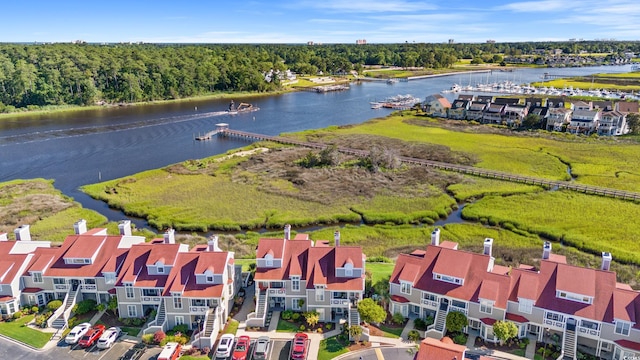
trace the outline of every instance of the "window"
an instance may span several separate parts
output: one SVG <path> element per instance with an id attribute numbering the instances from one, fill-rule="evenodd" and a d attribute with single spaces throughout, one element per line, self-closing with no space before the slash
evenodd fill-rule
<path id="1" fill-rule="evenodd" d="M 273 265 L 273 255 L 269 254 L 265 255 L 265 262 L 267 267 L 272 267 Z"/>
<path id="2" fill-rule="evenodd" d="M 547 312 L 544 318 L 555 321 L 562 322 L 564 321 L 564 316 L 560 314 L 551 312 Z"/>
<path id="3" fill-rule="evenodd" d="M 488 314 L 492 314 L 493 302 L 481 301 L 480 304 L 480 312 Z"/>
<path id="4" fill-rule="evenodd" d="M 325 301 L 324 300 L 324 288 L 321 286 L 316 286 L 315 290 L 316 300 L 316 301 L 321 302 Z"/>
<path id="5" fill-rule="evenodd" d="M 184 324 L 184 316 L 175 316 L 175 326 Z"/>
<path id="6" fill-rule="evenodd" d="M 174 309 L 183 309 L 182 300 L 181 296 L 174 296 L 173 299 L 173 305 Z"/>
<path id="7" fill-rule="evenodd" d="M 300 299 L 298 298 L 293 298 L 292 301 L 292 310 L 301 310 L 300 303 Z"/>
<path id="8" fill-rule="evenodd" d="M 299 277 L 295 276 L 297 277 L 292 277 L 291 282 L 292 291 L 299 291 L 300 289 L 300 277 Z"/>
<path id="9" fill-rule="evenodd" d="M 32 273 L 32 278 L 34 283 L 41 283 L 43 282 L 42 273 L 40 272 L 36 272 Z"/>
<path id="10" fill-rule="evenodd" d="M 127 308 L 128 317 L 137 317 L 137 309 L 136 305 L 128 305 Z"/>
<path id="11" fill-rule="evenodd" d="M 464 281 L 460 278 L 450 276 L 439 274 L 434 273 L 434 279 L 451 283 L 462 285 Z"/>
<path id="12" fill-rule="evenodd" d="M 530 314 L 532 313 L 533 301 L 525 299 L 519 299 L 519 307 L 518 311 L 524 313 Z"/>
<path id="13" fill-rule="evenodd" d="M 164 273 L 164 266 L 157 266 L 157 273 L 162 274 Z"/>
<path id="14" fill-rule="evenodd" d="M 214 282 L 214 278 L 213 275 L 206 275 L 206 282 L 208 283 L 212 283 Z"/>
<path id="15" fill-rule="evenodd" d="M 125 288 L 126 298 L 130 298 L 128 299 L 134 298 L 134 290 L 132 284 L 125 284 Z"/>
<path id="16" fill-rule="evenodd" d="M 353 268 L 349 267 L 347 268 L 345 268 L 345 276 L 349 277 L 353 276 Z"/>
<path id="17" fill-rule="evenodd" d="M 111 284 L 115 283 L 116 279 L 115 273 L 107 273 L 105 274 L 104 275 L 105 279 L 105 283 L 110 284 Z"/>
<path id="18" fill-rule="evenodd" d="M 88 279 L 84 279 L 84 283 L 87 284 L 91 284 L 95 285 L 96 283 L 95 279 L 91 278 L 86 278 Z"/>
<path id="19" fill-rule="evenodd" d="M 422 297 L 424 301 L 425 300 L 431 301 L 435 302 L 439 300 L 438 299 L 436 295 L 429 293 L 423 293 Z"/>
<path id="20" fill-rule="evenodd" d="M 400 287 L 401 285 L 401 293 L 410 295 L 411 294 L 411 290 L 412 284 L 408 282 L 401 282 Z"/>
<path id="21" fill-rule="evenodd" d="M 620 321 L 616 320 L 616 324 L 615 333 L 618 334 L 627 336 L 629 335 L 631 323 L 623 321 Z"/>
<path id="22" fill-rule="evenodd" d="M 54 284 L 59 285 L 65 285 L 66 283 L 64 278 L 54 278 L 53 281 Z"/>

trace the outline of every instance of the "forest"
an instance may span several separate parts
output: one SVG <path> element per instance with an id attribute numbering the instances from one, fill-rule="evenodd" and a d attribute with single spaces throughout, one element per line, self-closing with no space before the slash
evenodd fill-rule
<path id="1" fill-rule="evenodd" d="M 183 98 L 220 92 L 248 91 L 253 92 L 266 92 L 279 89 L 281 85 L 276 77 L 271 83 L 264 80 L 264 73 L 270 70 L 291 70 L 300 74 L 331 74 L 347 72 L 351 70 L 361 71 L 364 65 L 392 65 L 404 67 L 449 68 L 460 59 L 470 59 L 491 54 L 520 55 L 532 54 L 536 49 L 561 49 L 566 53 L 585 51 L 592 53 L 607 53 L 640 52 L 640 42 L 580 42 L 453 44 L 438 44 L 420 43 L 355 45 L 341 44 L 318 45 L 242 44 L 82 44 L 61 43 L 47 44 L 0 44 L 0 112 L 11 112 L 17 109 L 34 109 L 51 105 L 91 105 L 105 103 L 126 103 Z"/>

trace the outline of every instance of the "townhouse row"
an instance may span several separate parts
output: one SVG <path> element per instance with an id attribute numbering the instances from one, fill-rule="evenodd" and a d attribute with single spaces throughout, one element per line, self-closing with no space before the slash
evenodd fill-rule
<path id="1" fill-rule="evenodd" d="M 638 102 L 620 101 L 616 102 L 608 101 L 569 101 L 564 98 L 528 98 L 523 100 L 515 98 L 504 98 L 489 96 L 461 95 L 451 103 L 441 95 L 437 94 L 426 97 L 423 109 L 428 115 L 459 120 L 471 120 L 486 124 L 501 124 L 513 127 L 521 126 L 528 114 L 534 114 L 538 116 L 542 127 L 549 131 L 566 131 L 571 133 L 589 135 L 594 133 L 605 136 L 617 136 L 626 134 L 630 131 L 626 116 L 631 113 L 636 113 L 640 111 Z"/>
<path id="2" fill-rule="evenodd" d="M 141 318 L 155 312 L 155 316 L 146 326 L 144 333 L 153 333 L 158 330 L 166 331 L 177 325 L 185 324 L 197 331 L 194 341 L 198 341 L 198 346 L 212 346 L 219 331 L 225 324 L 236 295 L 243 284 L 241 266 L 235 264 L 234 253 L 220 250 L 217 236 L 211 237 L 206 245 L 199 245 L 189 250 L 188 245 L 176 243 L 174 230 L 169 229 L 162 238 L 146 242 L 144 237 L 131 235 L 130 221 L 124 221 L 119 224 L 120 235 L 108 235 L 105 229 L 87 230 L 85 220 L 74 223 L 74 235 L 68 236 L 60 247 L 52 247 L 49 241 L 32 241 L 28 224 L 15 229 L 15 241 L 9 240 L 7 234 L 0 235 L 0 314 L 11 315 L 26 305 L 44 305 L 55 299 L 63 300 L 63 304 L 48 321 L 48 325 L 59 329 L 67 326 L 74 305 L 80 301 L 90 299 L 106 305 L 113 296 L 117 297 L 119 314 L 121 318 Z M 359 316 L 354 306 L 364 293 L 365 258 L 360 247 L 339 246 L 339 231 L 335 234 L 336 247 L 329 246 L 327 241 L 312 242 L 306 234 L 299 234 L 291 240 L 291 227 L 287 224 L 284 237 L 279 239 L 261 239 L 257 249 L 255 281 L 256 311 L 249 315 L 247 326 L 265 326 L 267 314 L 273 310 L 317 311 L 321 321 L 337 321 L 344 318 L 354 324 L 360 324 Z"/>
<path id="3" fill-rule="evenodd" d="M 518 338 L 530 337 L 538 341 L 553 343 L 557 341 L 563 352 L 565 358 L 576 359 L 578 351 L 606 359 L 627 359 L 640 357 L 640 294 L 628 285 L 616 282 L 616 273 L 610 270 L 612 255 L 604 251 L 600 270 L 568 265 L 564 256 L 553 254 L 551 244 L 545 241 L 539 266 L 520 265 L 517 269 L 497 265 L 492 255 L 493 239 L 485 238 L 482 254 L 459 250 L 457 243 L 446 241 L 441 242 L 438 228 L 431 234 L 431 242 L 426 249 L 399 255 L 390 281 L 391 313 L 400 312 L 406 317 L 413 316 L 434 319 L 427 331 L 427 336 L 441 338 L 446 332 L 446 317 L 449 312 L 456 311 L 464 313 L 469 321 L 465 332 L 477 333 L 486 341 L 497 342 L 492 329 L 496 321 L 510 320 L 518 326 Z"/>

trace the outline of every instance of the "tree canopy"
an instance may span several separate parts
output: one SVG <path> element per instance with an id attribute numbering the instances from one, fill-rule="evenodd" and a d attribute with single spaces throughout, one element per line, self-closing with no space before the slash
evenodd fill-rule
<path id="1" fill-rule="evenodd" d="M 465 314 L 461 312 L 457 311 L 452 311 L 447 314 L 446 321 L 446 327 L 448 331 L 455 332 L 460 332 L 465 327 L 466 327 L 468 322 Z"/>
<path id="2" fill-rule="evenodd" d="M 386 312 L 383 307 L 377 304 L 374 300 L 370 298 L 366 298 L 361 301 L 357 304 L 358 311 L 363 321 L 370 323 L 377 323 L 381 322 L 386 319 Z"/>

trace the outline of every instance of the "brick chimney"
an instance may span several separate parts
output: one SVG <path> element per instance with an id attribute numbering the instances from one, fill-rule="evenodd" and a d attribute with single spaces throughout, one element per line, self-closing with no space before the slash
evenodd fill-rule
<path id="1" fill-rule="evenodd" d="M 337 229 L 334 233 L 334 237 L 335 247 L 339 247 L 340 245 L 340 233 Z"/>
<path id="2" fill-rule="evenodd" d="M 80 235 L 86 232 L 87 232 L 87 224 L 85 219 L 81 219 L 75 223 L 74 224 L 74 231 L 76 235 Z"/>
<path id="3" fill-rule="evenodd" d="M 164 243 L 167 244 L 175 244 L 175 230 L 171 228 L 170 228 L 166 230 L 164 234 Z"/>
<path id="4" fill-rule="evenodd" d="M 121 220 L 118 225 L 120 235 L 123 236 L 131 236 L 132 234 L 131 225 L 131 221 L 129 220 Z"/>
<path id="5" fill-rule="evenodd" d="M 484 243 L 484 249 L 483 254 L 485 255 L 492 256 L 492 249 L 493 239 L 491 238 L 485 238 Z"/>
<path id="6" fill-rule="evenodd" d="M 542 259 L 544 260 L 548 260 L 550 257 L 552 248 L 552 244 L 550 242 L 546 241 L 545 241 L 543 246 L 543 250 Z"/>
<path id="7" fill-rule="evenodd" d="M 219 248 L 218 243 L 218 236 L 216 235 L 212 235 L 208 240 L 207 245 L 208 243 L 207 250 L 207 251 L 212 252 L 219 252 L 223 251 Z"/>
<path id="8" fill-rule="evenodd" d="M 30 225 L 21 225 L 21 226 L 15 229 L 14 232 L 17 241 L 31 241 L 30 229 Z"/>
<path id="9" fill-rule="evenodd" d="M 431 232 L 431 245 L 435 246 L 439 246 L 440 236 L 440 230 L 441 229 L 437 228 Z"/>
<path id="10" fill-rule="evenodd" d="M 290 240 L 291 236 L 291 226 L 290 224 L 286 224 L 284 227 L 284 239 L 286 240 Z"/>
<path id="11" fill-rule="evenodd" d="M 602 252 L 602 261 L 601 270 L 608 271 L 610 271 L 610 267 L 612 260 L 612 256 L 610 252 Z"/>

